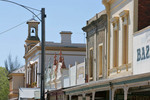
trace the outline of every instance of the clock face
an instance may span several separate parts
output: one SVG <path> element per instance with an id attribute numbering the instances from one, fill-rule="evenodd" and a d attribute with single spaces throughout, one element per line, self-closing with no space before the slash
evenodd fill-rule
<path id="1" fill-rule="evenodd" d="M 32 26 L 30 30 L 31 36 L 35 36 L 35 28 L 33 27 Z"/>

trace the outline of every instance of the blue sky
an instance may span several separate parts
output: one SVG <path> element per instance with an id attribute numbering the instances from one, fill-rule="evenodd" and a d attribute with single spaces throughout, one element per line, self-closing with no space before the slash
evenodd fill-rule
<path id="1" fill-rule="evenodd" d="M 31 7 L 35 8 L 40 10 L 42 7 L 45 8 L 47 17 L 46 18 L 46 41 L 60 42 L 60 36 L 59 32 L 64 31 L 72 31 L 73 33 L 72 38 L 72 42 L 77 43 L 85 43 L 85 37 L 83 33 L 82 28 L 86 25 L 86 21 L 91 18 L 97 13 L 105 9 L 104 8 L 104 7 L 101 0 L 12 0 L 15 2 Z M 23 24 L 9 31 L 2 34 L 1 33 L 15 26 L 32 18 L 33 15 L 28 11 L 23 8 L 13 4 L 1 1 L 0 2 L 0 66 L 4 66 L 4 60 L 6 60 L 7 59 L 9 54 L 11 54 L 13 58 L 13 60 L 16 56 L 18 57 L 18 61 L 23 65 L 24 65 L 25 61 L 23 57 L 24 55 L 24 48 L 25 40 L 27 37 L 28 32 L 27 34 L 28 27 L 26 23 Z M 39 25 L 39 38 L 41 38 L 41 25 Z M 39 12 L 32 10 L 34 13 L 39 14 Z"/>

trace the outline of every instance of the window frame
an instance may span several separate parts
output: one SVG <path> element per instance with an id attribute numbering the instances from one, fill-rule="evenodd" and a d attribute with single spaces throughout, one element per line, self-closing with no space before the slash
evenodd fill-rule
<path id="1" fill-rule="evenodd" d="M 113 17 L 111 20 L 111 22 L 113 26 L 113 68 L 117 68 L 119 64 L 119 17 Z M 114 38 L 114 34 L 115 36 L 117 33 L 117 36 L 116 36 L 117 40 L 115 40 Z M 114 46 L 117 47 L 118 48 L 114 48 Z M 115 54 L 114 51 L 117 51 Z M 116 42 L 117 41 L 117 44 Z M 117 46 L 115 46 L 115 45 L 116 45 Z M 116 57 L 116 55 L 117 55 L 117 56 Z M 116 59 L 115 60 L 115 58 L 116 58 Z M 116 60 L 117 60 L 117 61 L 116 62 Z"/>
<path id="2" fill-rule="evenodd" d="M 94 55 L 93 48 L 92 46 L 89 50 L 89 80 L 93 80 L 93 70 L 94 72 L 93 67 L 94 62 L 93 64 L 94 60 Z M 91 56 L 91 50 L 92 52 L 92 59 Z"/>
<path id="3" fill-rule="evenodd" d="M 128 30 L 129 26 L 128 22 L 129 23 L 128 21 L 130 20 L 128 20 L 129 18 L 129 10 L 124 10 L 119 14 L 122 20 L 122 31 L 123 29 L 122 34 L 122 64 L 125 65 L 123 64 L 128 64 L 128 47 L 129 43 L 128 45 L 129 41 L 128 39 L 129 33 L 129 28 Z M 125 51 L 124 49 L 125 47 Z"/>
<path id="4" fill-rule="evenodd" d="M 99 78 L 103 76 L 103 43 L 100 44 L 98 45 L 98 52 L 99 54 L 98 54 L 98 70 L 97 70 L 98 71 L 98 76 L 99 76 Z M 100 64 L 100 55 L 101 55 L 101 64 Z M 100 48 L 101 48 L 101 51 L 100 51 Z M 101 53 L 101 54 L 100 54 Z M 100 66 L 101 65 L 101 66 Z"/>

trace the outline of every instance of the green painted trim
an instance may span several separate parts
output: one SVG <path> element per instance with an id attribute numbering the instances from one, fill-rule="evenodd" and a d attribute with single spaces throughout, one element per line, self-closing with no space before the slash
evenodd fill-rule
<path id="1" fill-rule="evenodd" d="M 113 85 L 117 85 L 126 84 L 139 82 L 150 80 L 150 76 L 148 77 L 146 77 L 135 79 L 125 81 L 114 83 L 113 84 Z"/>
<path id="2" fill-rule="evenodd" d="M 141 78 L 133 79 L 120 82 L 112 83 L 113 85 L 117 85 L 126 84 L 140 82 L 150 80 L 150 75 L 149 77 L 145 77 Z M 109 84 L 105 84 L 103 85 L 99 85 L 88 87 L 82 88 L 75 90 L 73 90 L 66 92 L 66 94 L 79 92 L 88 90 L 93 89 L 97 89 L 98 88 L 110 86 Z"/>
<path id="3" fill-rule="evenodd" d="M 69 93 L 73 93 L 77 92 L 84 91 L 88 90 L 93 89 L 104 87 L 110 86 L 108 85 L 110 84 L 106 84 L 102 85 L 98 85 L 91 87 L 87 87 L 75 90 L 69 92 L 65 92 L 68 94 Z"/>

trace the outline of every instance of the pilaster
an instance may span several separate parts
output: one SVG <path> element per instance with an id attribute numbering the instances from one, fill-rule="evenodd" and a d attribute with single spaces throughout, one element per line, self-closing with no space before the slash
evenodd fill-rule
<path id="1" fill-rule="evenodd" d="M 92 94 L 92 100 L 95 100 L 95 91 L 93 91 Z"/>
<path id="2" fill-rule="evenodd" d="M 128 92 L 129 87 L 124 87 L 124 100 L 127 100 Z"/>
<path id="3" fill-rule="evenodd" d="M 71 100 L 72 95 L 69 95 L 69 100 Z"/>

